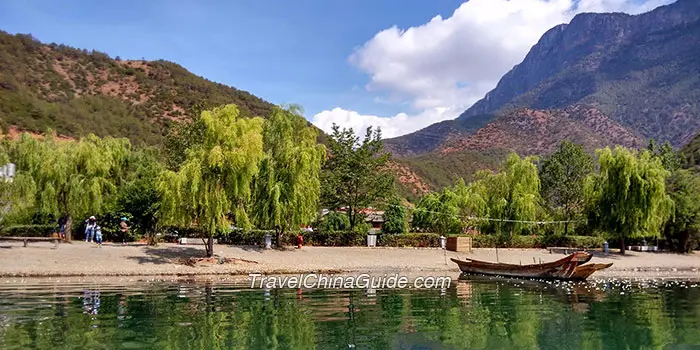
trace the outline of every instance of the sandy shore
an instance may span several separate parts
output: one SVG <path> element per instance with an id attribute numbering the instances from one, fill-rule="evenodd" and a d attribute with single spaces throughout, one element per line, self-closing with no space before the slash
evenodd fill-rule
<path id="1" fill-rule="evenodd" d="M 20 242 L 0 242 L 0 276 L 5 277 L 21 276 L 26 277 L 53 276 L 147 276 L 230 275 L 246 275 L 250 273 L 276 274 L 314 272 L 339 273 L 366 273 L 443 274 L 458 274 L 459 269 L 448 259 L 468 256 L 475 259 L 496 261 L 495 249 L 476 249 L 471 253 L 458 253 L 436 249 L 395 248 L 329 247 L 305 247 L 300 250 L 290 248 L 284 251 L 272 250 L 268 251 L 253 247 L 215 245 L 215 253 L 220 257 L 242 259 L 221 264 L 201 262 L 189 267 L 184 262 L 188 257 L 202 257 L 205 249 L 201 246 L 182 246 L 174 244 L 163 244 L 156 246 L 106 244 L 100 248 L 88 243 L 78 241 L 68 244 L 62 244 L 55 250 L 52 243 L 31 243 L 25 249 Z M 596 273 L 593 277 L 655 278 L 659 277 L 700 279 L 700 254 L 681 255 L 675 254 L 630 252 L 626 255 L 595 256 L 592 262 L 614 262 L 611 268 Z M 555 260 L 564 256 L 537 249 L 499 249 L 498 254 L 500 262 L 520 263 L 545 262 Z"/>

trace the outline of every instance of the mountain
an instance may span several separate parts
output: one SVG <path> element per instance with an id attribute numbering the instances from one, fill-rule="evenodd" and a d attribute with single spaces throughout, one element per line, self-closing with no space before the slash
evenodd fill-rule
<path id="1" fill-rule="evenodd" d="M 688 143 L 700 129 L 700 0 L 680 0 L 674 3 L 637 16 L 618 13 L 595 14 L 587 13 L 577 15 L 570 22 L 550 29 L 529 52 L 523 61 L 502 77 L 496 87 L 456 119 L 435 124 L 411 134 L 387 141 L 387 148 L 399 156 L 412 156 L 434 152 L 455 152 L 495 148 L 510 149 L 523 153 L 545 152 L 563 137 L 586 145 L 590 148 L 614 144 L 633 146 L 649 138 L 669 140 L 676 148 Z M 586 117 L 580 111 L 596 115 Z"/>
<path id="2" fill-rule="evenodd" d="M 63 45 L 53 44 L 45 45 L 28 35 L 13 35 L 0 31 L 0 122 L 5 133 L 21 131 L 43 132 L 50 128 L 62 135 L 71 137 L 94 133 L 101 136 L 109 135 L 129 138 L 135 143 L 159 144 L 172 122 L 191 116 L 193 109 L 204 106 L 216 106 L 229 103 L 236 103 L 244 116 L 268 116 L 274 105 L 246 92 L 196 76 L 177 64 L 165 61 L 123 60 L 99 52 L 76 49 Z"/>

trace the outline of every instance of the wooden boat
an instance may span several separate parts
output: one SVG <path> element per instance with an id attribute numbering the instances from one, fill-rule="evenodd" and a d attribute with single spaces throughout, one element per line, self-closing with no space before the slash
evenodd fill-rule
<path id="1" fill-rule="evenodd" d="M 452 258 L 451 260 L 457 264 L 463 273 L 502 276 L 508 277 L 550 279 L 571 280 L 584 280 L 595 272 L 612 266 L 612 263 L 606 264 L 592 264 L 584 265 L 592 259 L 592 255 L 584 252 L 576 252 L 561 259 L 547 263 L 523 265 L 500 263 L 485 262 L 467 258 L 464 261 Z"/>

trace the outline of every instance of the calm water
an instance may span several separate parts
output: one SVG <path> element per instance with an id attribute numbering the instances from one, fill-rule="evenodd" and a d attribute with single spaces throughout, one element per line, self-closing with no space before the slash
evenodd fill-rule
<path id="1" fill-rule="evenodd" d="M 700 349 L 700 289 L 696 282 L 660 282 L 636 283 L 605 281 L 581 284 L 566 284 L 482 279 L 456 282 L 447 290 L 261 290 L 235 283 L 141 282 L 120 286 L 122 282 L 81 284 L 77 283 L 13 282 L 0 285 L 0 349 L 40 348 L 45 349 L 314 349 L 485 349 Z"/>

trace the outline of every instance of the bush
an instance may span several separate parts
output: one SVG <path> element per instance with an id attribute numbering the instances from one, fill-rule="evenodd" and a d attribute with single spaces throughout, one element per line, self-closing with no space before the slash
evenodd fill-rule
<path id="1" fill-rule="evenodd" d="M 303 232 L 302 236 L 304 239 L 304 245 L 315 246 L 360 246 L 366 244 L 366 233 L 354 231 L 326 232 L 327 231 L 316 231 L 312 232 Z M 291 236 L 292 240 L 291 244 L 296 245 L 296 233 Z"/>
<path id="2" fill-rule="evenodd" d="M 264 238 L 266 233 L 270 233 L 274 242 L 275 233 L 274 231 L 262 230 L 234 230 L 227 233 L 220 234 L 215 236 L 220 244 L 239 245 L 264 245 Z"/>
<path id="3" fill-rule="evenodd" d="M 320 228 L 321 230 L 329 232 L 336 231 L 342 231 L 347 230 L 350 225 L 350 223 L 347 215 L 339 212 L 331 211 L 324 217 L 321 223 Z"/>
<path id="4" fill-rule="evenodd" d="M 318 230 L 320 231 L 302 232 L 302 236 L 304 240 L 304 245 L 311 246 L 357 246 L 365 244 L 366 234 L 352 231 L 335 231 L 331 232 Z M 227 233 L 217 235 L 218 243 L 234 245 L 253 245 L 260 246 L 264 245 L 264 240 L 265 234 L 269 232 L 272 237 L 274 243 L 275 235 L 275 231 L 257 230 L 238 230 Z M 296 238 L 299 232 L 287 232 L 282 237 L 282 243 L 285 245 L 296 245 Z"/>
<path id="5" fill-rule="evenodd" d="M 605 239 L 597 236 L 576 236 L 546 235 L 536 236 L 516 235 L 512 236 L 510 240 L 505 240 L 506 236 L 502 238 L 496 235 L 473 235 L 473 248 L 492 248 L 496 247 L 503 248 L 532 248 L 561 247 L 584 248 L 588 249 L 601 247 Z"/>
<path id="6" fill-rule="evenodd" d="M 383 234 L 379 235 L 377 244 L 378 246 L 399 247 L 440 247 L 440 235 L 433 233 L 408 233 L 406 234 Z"/>
<path id="7" fill-rule="evenodd" d="M 0 233 L 1 236 L 28 237 L 50 237 L 57 227 L 56 225 L 16 225 L 12 226 L 4 227 Z"/>

